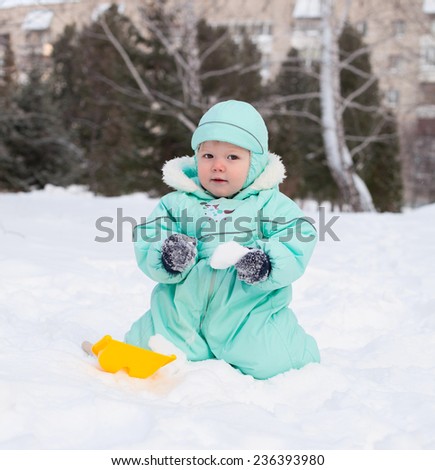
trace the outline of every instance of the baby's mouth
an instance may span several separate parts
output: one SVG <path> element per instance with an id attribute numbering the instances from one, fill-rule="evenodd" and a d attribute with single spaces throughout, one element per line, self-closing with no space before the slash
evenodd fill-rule
<path id="1" fill-rule="evenodd" d="M 216 183 L 223 183 L 227 182 L 227 180 L 219 178 L 213 178 L 210 180 Z"/>

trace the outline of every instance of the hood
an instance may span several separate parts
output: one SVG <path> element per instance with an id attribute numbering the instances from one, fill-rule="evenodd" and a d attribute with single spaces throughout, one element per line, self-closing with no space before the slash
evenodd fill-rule
<path id="1" fill-rule="evenodd" d="M 259 176 L 265 168 L 268 162 L 268 131 L 265 123 L 259 112 L 250 104 L 246 102 L 234 100 L 228 100 L 214 105 L 203 115 L 192 137 L 191 145 L 196 154 L 200 144 L 207 141 L 220 141 L 230 143 L 249 150 L 251 154 L 251 158 L 250 167 L 247 178 L 242 189 L 246 188 L 252 184 Z"/>
<path id="2" fill-rule="evenodd" d="M 184 156 L 176 158 L 166 162 L 162 169 L 163 175 L 163 181 L 169 186 L 176 190 L 194 194 L 203 199 L 216 199 L 216 197 L 207 192 L 200 184 L 197 174 L 197 170 L 195 157 Z M 268 189 L 274 188 L 285 179 L 285 168 L 279 156 L 269 152 L 265 167 L 258 177 L 247 187 L 235 195 L 234 198 L 241 199 L 253 193 Z"/>

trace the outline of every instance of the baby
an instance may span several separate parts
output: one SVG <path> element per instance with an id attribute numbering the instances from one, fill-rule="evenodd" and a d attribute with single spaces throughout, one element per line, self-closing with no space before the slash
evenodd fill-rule
<path id="1" fill-rule="evenodd" d="M 162 197 L 158 206 L 144 223 L 135 228 L 135 250 L 138 264 L 145 274 L 158 283 L 152 293 L 150 310 L 135 322 L 124 338 L 127 343 L 146 348 L 151 335 L 160 334 L 186 353 L 188 360 L 197 361 L 215 358 L 224 360 L 244 373 L 259 379 L 266 379 L 294 368 L 298 369 L 309 363 L 321 361 L 316 341 L 302 329 L 289 306 L 292 293 L 291 284 L 303 274 L 317 240 L 316 231 L 295 203 L 279 191 L 278 186 L 285 178 L 285 169 L 279 157 L 268 152 L 268 132 L 264 120 L 254 107 L 244 102 L 231 100 L 216 104 L 205 113 L 192 137 L 192 146 L 196 156 L 176 158 L 166 163 L 163 169 L 163 181 L 176 190 Z"/>

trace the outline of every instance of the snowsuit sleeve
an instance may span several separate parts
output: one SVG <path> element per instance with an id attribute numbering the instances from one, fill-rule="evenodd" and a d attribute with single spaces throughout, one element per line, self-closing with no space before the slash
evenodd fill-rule
<path id="1" fill-rule="evenodd" d="M 262 236 L 256 243 L 256 247 L 264 251 L 269 257 L 271 264 L 271 272 L 266 280 L 257 284 L 258 288 L 265 290 L 273 290 L 288 286 L 303 274 L 310 259 L 317 241 L 317 232 L 311 222 L 293 201 L 279 192 L 263 209 L 262 222 Z"/>
<path id="2" fill-rule="evenodd" d="M 164 240 L 174 233 L 182 233 L 177 223 L 177 218 L 174 212 L 174 196 L 178 193 L 170 193 L 162 198 L 158 205 L 142 224 L 135 227 L 134 232 L 134 245 L 137 262 L 140 269 L 149 277 L 153 280 L 159 283 L 172 284 L 178 283 L 185 279 L 196 262 L 189 266 L 182 272 L 178 274 L 170 274 L 164 267 L 162 261 L 162 247 Z"/>

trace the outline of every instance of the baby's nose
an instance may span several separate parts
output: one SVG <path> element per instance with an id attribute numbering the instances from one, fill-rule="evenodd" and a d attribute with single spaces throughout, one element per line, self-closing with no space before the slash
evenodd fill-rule
<path id="1" fill-rule="evenodd" d="M 213 164 L 212 169 L 214 171 L 224 171 L 225 169 L 225 165 L 223 161 L 216 159 Z"/>

